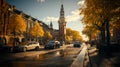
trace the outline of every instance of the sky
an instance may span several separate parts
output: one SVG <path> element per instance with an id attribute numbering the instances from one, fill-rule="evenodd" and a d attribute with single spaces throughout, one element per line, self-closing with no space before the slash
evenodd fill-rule
<path id="1" fill-rule="evenodd" d="M 15 5 L 16 6 L 16 10 L 17 9 L 39 20 L 44 22 L 48 25 L 49 25 L 51 21 L 53 23 L 53 27 L 54 29 L 58 29 L 58 20 L 60 16 L 60 12 L 61 4 L 63 4 L 64 8 L 65 15 L 65 19 L 67 23 L 66 26 L 66 28 L 71 28 L 71 29 L 79 31 L 81 34 L 81 32 L 83 29 L 84 25 L 83 25 L 81 20 L 82 18 L 83 17 L 79 15 L 79 11 L 80 13 L 79 8 L 82 7 L 80 6 L 84 4 L 84 0 L 6 0 L 7 2 L 8 3 L 12 5 Z M 85 38 L 86 38 L 83 34 L 82 36 Z"/>

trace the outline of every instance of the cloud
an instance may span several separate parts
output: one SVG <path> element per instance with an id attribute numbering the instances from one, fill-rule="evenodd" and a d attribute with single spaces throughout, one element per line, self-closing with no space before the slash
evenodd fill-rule
<path id="1" fill-rule="evenodd" d="M 77 9 L 78 10 L 71 11 L 70 15 L 66 16 L 65 19 L 67 22 L 75 22 L 81 19 L 81 16 L 79 15 L 80 11 Z M 41 21 L 48 22 L 52 22 L 50 21 L 54 22 L 58 22 L 58 19 L 60 18 L 56 17 L 52 17 L 48 16 L 42 19 L 44 20 Z"/>
<path id="2" fill-rule="evenodd" d="M 41 2 L 39 3 L 45 2 L 45 0 L 37 0 L 37 2 Z"/>
<path id="3" fill-rule="evenodd" d="M 84 0 L 80 1 L 77 3 L 77 4 L 81 6 L 84 4 Z"/>
<path id="4" fill-rule="evenodd" d="M 52 22 L 50 21 L 54 22 L 57 22 L 58 20 L 58 18 L 54 17 L 48 17 L 50 16 L 43 18 L 43 20 L 41 21 L 48 22 Z"/>
<path id="5" fill-rule="evenodd" d="M 81 19 L 80 18 L 79 12 L 80 14 L 79 10 L 75 10 L 71 12 L 71 15 L 66 16 L 66 21 L 69 22 L 74 22 Z"/>
<path id="6" fill-rule="evenodd" d="M 65 17 L 65 20 L 68 22 L 74 22 L 78 20 L 80 20 L 80 18 L 81 18 L 79 14 L 79 10 L 73 10 L 75 11 L 71 11 L 71 14 Z M 42 22 L 43 21 L 46 22 L 50 22 L 50 21 L 54 22 L 58 22 L 58 19 L 60 18 L 56 17 L 48 17 L 50 16 L 43 18 Z"/>

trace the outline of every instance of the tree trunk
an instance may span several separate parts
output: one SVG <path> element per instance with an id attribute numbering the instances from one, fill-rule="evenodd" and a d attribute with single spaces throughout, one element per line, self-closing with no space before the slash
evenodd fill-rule
<path id="1" fill-rule="evenodd" d="M 110 34 L 109 27 L 109 23 L 108 19 L 105 19 L 106 25 L 106 43 L 108 47 L 110 44 Z"/>
<path id="2" fill-rule="evenodd" d="M 13 46 L 16 46 L 16 37 L 15 39 L 16 36 L 15 27 L 13 33 L 14 37 Z"/>
<path id="3" fill-rule="evenodd" d="M 91 34 L 89 34 L 89 42 L 90 42 L 92 38 L 91 39 Z"/>
<path id="4" fill-rule="evenodd" d="M 104 25 L 100 31 L 101 31 L 101 41 L 100 41 L 103 46 L 105 43 L 105 30 Z"/>
<path id="5" fill-rule="evenodd" d="M 109 24 L 109 20 L 107 19 L 105 19 L 106 25 L 105 24 L 106 30 L 106 43 L 107 45 L 106 50 L 108 57 L 110 54 L 110 50 L 111 52 L 110 47 L 110 37 Z"/>

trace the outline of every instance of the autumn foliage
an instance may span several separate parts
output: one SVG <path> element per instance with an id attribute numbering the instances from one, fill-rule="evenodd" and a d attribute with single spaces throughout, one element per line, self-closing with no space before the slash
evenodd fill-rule
<path id="1" fill-rule="evenodd" d="M 120 18 L 120 0 L 85 0 L 84 2 L 84 6 L 80 8 L 80 14 L 84 16 L 83 17 L 82 21 L 86 26 L 84 30 L 83 29 L 83 33 L 84 33 L 90 36 L 90 35 L 94 35 L 94 34 L 99 35 L 100 33 L 100 36 L 101 42 L 105 43 L 105 40 L 107 40 L 108 45 L 110 43 L 108 43 L 110 40 L 110 30 L 114 27 L 115 27 L 119 28 L 120 26 L 119 22 Z M 96 30 L 99 31 L 99 34 L 98 33 L 97 31 L 96 33 Z M 106 36 L 106 39 L 105 38 Z"/>
<path id="2" fill-rule="evenodd" d="M 47 41 L 52 40 L 53 37 L 49 31 L 44 31 L 44 35 L 42 39 L 42 41 L 45 45 L 47 42 Z"/>
<path id="3" fill-rule="evenodd" d="M 30 35 L 34 37 L 42 37 L 44 34 L 44 32 L 42 28 L 38 22 L 35 22 L 34 25 L 30 30 Z"/>
<path id="4" fill-rule="evenodd" d="M 78 31 L 74 30 L 70 29 L 72 28 L 67 28 L 66 31 L 66 40 L 67 42 L 72 41 L 77 41 L 75 40 L 79 41 L 82 41 L 82 37 Z"/>
<path id="5" fill-rule="evenodd" d="M 9 32 L 18 33 L 22 33 L 26 31 L 26 25 L 24 20 L 21 15 L 13 14 L 10 18 L 9 26 L 9 30 L 8 28 Z"/>
<path id="6" fill-rule="evenodd" d="M 46 39 L 51 40 L 52 38 L 52 36 L 50 32 L 49 31 L 45 31 L 44 36 L 43 38 Z"/>

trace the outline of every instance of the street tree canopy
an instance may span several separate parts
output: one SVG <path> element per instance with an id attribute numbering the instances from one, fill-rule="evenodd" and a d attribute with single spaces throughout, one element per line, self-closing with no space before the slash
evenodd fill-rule
<path id="1" fill-rule="evenodd" d="M 82 33 L 88 36 L 89 37 L 89 41 L 90 40 L 95 38 L 97 33 L 98 33 L 98 30 L 94 27 L 90 25 L 86 25 L 82 31 Z"/>
<path id="2" fill-rule="evenodd" d="M 76 41 L 74 40 L 82 41 L 82 37 L 78 31 L 74 30 L 70 29 L 72 28 L 67 28 L 66 31 L 66 41 L 73 41 L 71 40 Z"/>
<path id="3" fill-rule="evenodd" d="M 17 14 L 13 14 L 10 18 L 9 26 L 9 30 L 8 28 L 9 32 L 12 32 L 16 34 L 17 33 L 21 33 L 21 34 L 26 31 L 26 26 L 25 21 L 22 17 L 22 16 Z"/>
<path id="4" fill-rule="evenodd" d="M 30 30 L 30 35 L 32 35 L 34 37 L 42 37 L 44 34 L 44 32 L 42 28 L 38 22 L 35 22 L 33 26 Z"/>
<path id="5" fill-rule="evenodd" d="M 84 15 L 83 16 L 83 19 L 82 20 L 85 25 L 91 25 L 94 30 L 95 28 L 101 32 L 101 35 L 104 40 L 106 39 L 104 39 L 105 37 L 105 30 L 106 32 L 107 40 L 111 39 L 110 38 L 109 28 L 110 30 L 112 26 L 115 27 L 120 27 L 119 21 L 120 19 L 120 0 L 85 0 L 84 3 L 84 7 L 81 7 L 80 10 L 80 14 Z M 110 24 L 110 29 L 109 27 Z M 89 33 L 89 30 L 88 31 Z"/>
<path id="6" fill-rule="evenodd" d="M 107 20 L 109 22 L 114 22 L 110 24 L 114 26 L 115 26 L 119 27 L 117 26 L 120 26 L 120 24 L 117 24 L 120 22 L 117 20 L 120 20 L 120 0 L 85 0 L 85 6 L 80 8 L 80 11 L 83 16 L 83 20 L 82 18 L 83 23 L 87 24 L 91 24 L 95 25 L 99 27 L 104 27 L 104 24 L 107 23 L 103 21 Z"/>
<path id="7" fill-rule="evenodd" d="M 49 31 L 45 31 L 44 36 L 45 39 L 47 39 L 51 40 L 52 38 L 52 36 L 50 32 Z"/>

